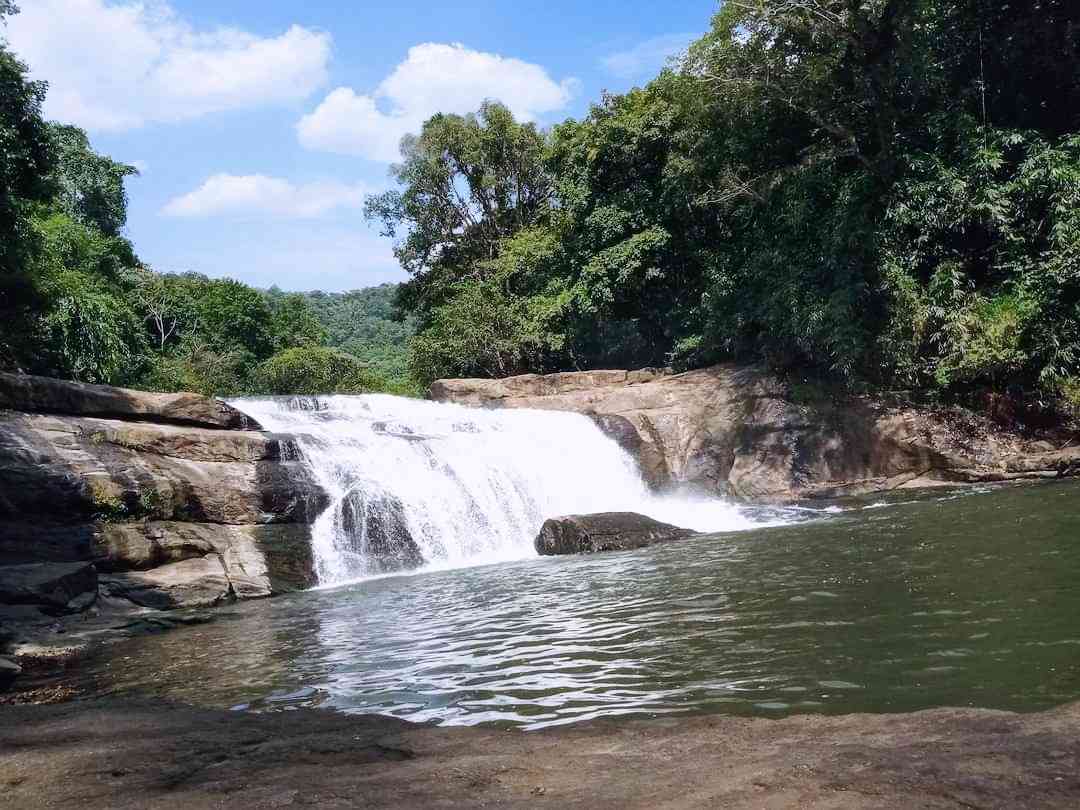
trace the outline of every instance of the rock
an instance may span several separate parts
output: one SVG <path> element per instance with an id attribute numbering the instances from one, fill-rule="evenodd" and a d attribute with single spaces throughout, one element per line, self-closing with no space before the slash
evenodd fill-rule
<path id="1" fill-rule="evenodd" d="M 81 523 L 73 525 L 42 521 L 35 518 L 32 522 L 15 520 L 0 521 L 0 565 L 18 564 L 38 562 L 70 562 L 85 561 L 92 558 L 95 539 L 98 534 L 98 526 L 94 523 Z"/>
<path id="2" fill-rule="evenodd" d="M 670 541 L 696 536 L 698 532 L 664 523 L 643 515 L 627 512 L 613 512 L 581 515 L 573 515 L 549 519 L 545 521 L 535 541 L 535 547 L 538 553 L 543 556 L 592 553 L 635 549 Z"/>
<path id="3" fill-rule="evenodd" d="M 0 567 L 0 603 L 11 605 L 36 605 L 47 612 L 56 614 L 82 611 L 96 600 L 98 574 L 93 565 L 85 562 L 71 563 L 35 563 Z"/>
<path id="4" fill-rule="evenodd" d="M 22 669 L 19 665 L 7 658 L 0 657 L 0 691 L 7 689 L 15 679 L 22 673 Z"/>
<path id="5" fill-rule="evenodd" d="M 1056 443 L 1032 440 L 994 424 L 990 418 L 957 408 L 931 409 L 880 398 L 835 395 L 816 391 L 811 385 L 793 386 L 762 367 L 728 364 L 677 374 L 648 369 L 638 372 L 602 371 L 520 376 L 497 380 L 441 380 L 432 384 L 429 395 L 435 400 L 491 407 L 574 411 L 590 416 L 603 431 L 638 459 L 644 479 L 656 488 L 690 488 L 757 501 L 781 501 L 857 494 L 928 482 L 1034 479 L 1080 474 L 1080 452 L 1075 448 L 1051 452 L 1046 448 L 1065 444 L 1069 436 Z"/>
<path id="6" fill-rule="evenodd" d="M 341 505 L 340 530 L 349 540 L 353 553 L 364 559 L 369 573 L 386 573 L 417 568 L 424 564 L 425 560 L 408 527 L 401 501 L 395 497 L 387 494 L 372 495 L 356 488 L 346 496 Z"/>
<path id="7" fill-rule="evenodd" d="M 95 549 L 95 561 L 100 570 L 111 573 L 148 570 L 172 563 L 218 554 L 235 597 L 242 599 L 261 597 L 308 588 L 316 583 L 310 541 L 310 526 L 306 524 L 281 524 L 236 526 L 165 521 L 150 521 L 136 524 L 118 524 L 102 526 Z"/>
<path id="8" fill-rule="evenodd" d="M 0 519 L 20 519 L 27 514 L 61 516 L 70 522 L 146 518 L 237 524 L 280 522 L 311 522 L 327 502 L 324 495 L 299 462 L 279 460 L 283 438 L 274 435 L 148 424 L 130 425 L 116 421 L 0 412 Z"/>
<path id="9" fill-rule="evenodd" d="M 193 393 L 155 393 L 59 380 L 51 378 L 0 372 L 0 408 L 37 413 L 53 413 L 83 416 L 99 416 L 220 428 L 260 429 L 254 420 L 223 402 Z"/>
<path id="10" fill-rule="evenodd" d="M 233 598 L 232 588 L 221 557 L 215 553 L 164 565 L 147 571 L 111 574 L 102 577 L 101 583 L 103 591 L 111 597 L 125 599 L 141 606 L 165 610 L 171 609 L 215 606 Z"/>
<path id="11" fill-rule="evenodd" d="M 203 556 L 218 552 L 218 546 L 205 535 L 211 532 L 223 533 L 225 527 L 180 523 L 146 522 L 129 524 L 105 524 L 97 536 L 94 549 L 95 562 L 100 571 L 107 572 L 150 569 L 166 564 Z"/>

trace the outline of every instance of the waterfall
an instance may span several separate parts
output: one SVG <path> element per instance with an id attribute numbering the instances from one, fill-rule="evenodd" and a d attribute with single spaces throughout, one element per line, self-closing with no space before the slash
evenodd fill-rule
<path id="1" fill-rule="evenodd" d="M 259 421 L 266 430 L 294 435 L 301 460 L 330 497 L 330 504 L 312 526 L 313 551 L 320 585 L 336 584 L 391 571 L 422 567 L 452 567 L 534 556 L 533 540 L 545 518 L 567 514 L 607 511 L 637 511 L 668 522 L 704 531 L 723 531 L 759 525 L 748 513 L 722 500 L 663 497 L 652 494 L 640 476 L 635 460 L 585 416 L 573 413 L 523 410 L 488 410 L 381 395 L 292 398 L 246 398 L 232 403 Z"/>

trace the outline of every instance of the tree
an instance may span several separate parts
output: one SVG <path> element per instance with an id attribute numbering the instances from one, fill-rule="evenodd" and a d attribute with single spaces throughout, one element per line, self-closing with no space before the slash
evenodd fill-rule
<path id="1" fill-rule="evenodd" d="M 311 395 L 341 393 L 355 394 L 382 391 L 386 386 L 386 382 L 371 372 L 355 358 L 342 352 L 325 347 L 306 346 L 290 348 L 276 354 L 255 368 L 252 377 L 252 388 L 261 392 L 280 395 Z"/>
<path id="2" fill-rule="evenodd" d="M 158 351 L 164 353 L 170 340 L 179 339 L 182 334 L 182 325 L 191 312 L 190 302 L 176 289 L 176 285 L 170 283 L 170 278 L 145 270 L 140 270 L 137 275 L 137 282 L 135 290 L 136 297 Z"/>
<path id="3" fill-rule="evenodd" d="M 446 299 L 453 284 L 459 279 L 483 275 L 483 263 L 498 257 L 500 241 L 547 216 L 552 202 L 552 184 L 542 164 L 544 137 L 532 123 L 518 123 L 505 105 L 489 102 L 482 105 L 478 113 L 464 116 L 438 114 L 425 123 L 419 136 L 407 136 L 401 144 L 402 162 L 391 167 L 392 176 L 404 188 L 368 198 L 364 207 L 367 218 L 382 222 L 383 234 L 392 238 L 405 231 L 395 248 L 395 256 L 413 278 L 401 291 L 409 309 L 423 318 Z"/>
<path id="4" fill-rule="evenodd" d="M 97 154 L 90 146 L 88 136 L 80 129 L 71 125 L 49 124 L 49 133 L 57 160 L 53 176 L 55 198 L 53 203 L 74 219 L 94 227 L 107 236 L 118 237 L 127 219 L 127 197 L 124 182 L 127 177 L 139 175 L 133 166 L 117 162 L 106 156 Z"/>
<path id="5" fill-rule="evenodd" d="M 300 294 L 283 294 L 272 289 L 268 294 L 271 311 L 271 325 L 274 348 L 278 351 L 285 349 L 306 346 L 316 346 L 326 344 L 327 332 L 304 296 Z"/>
<path id="6" fill-rule="evenodd" d="M 41 304 L 40 292 L 30 272 L 30 262 L 37 248 L 36 235 L 31 222 L 34 207 L 47 201 L 52 193 L 48 179 L 54 158 L 46 125 L 40 116 L 46 88 L 45 83 L 29 81 L 26 66 L 16 59 L 0 39 L 0 365 L 20 365 L 22 352 L 18 345 L 25 342 L 25 334 L 21 328 Z M 17 10 L 9 1 L 0 5 L 0 18 Z"/>

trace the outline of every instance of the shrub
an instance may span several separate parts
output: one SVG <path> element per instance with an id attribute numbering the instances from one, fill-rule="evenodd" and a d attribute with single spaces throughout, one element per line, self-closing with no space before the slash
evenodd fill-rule
<path id="1" fill-rule="evenodd" d="M 338 393 L 354 394 L 387 391 L 388 385 L 385 380 L 368 369 L 357 358 L 337 350 L 324 347 L 296 347 L 279 352 L 256 367 L 251 377 L 249 388 L 255 393 L 286 395 L 312 395 Z"/>

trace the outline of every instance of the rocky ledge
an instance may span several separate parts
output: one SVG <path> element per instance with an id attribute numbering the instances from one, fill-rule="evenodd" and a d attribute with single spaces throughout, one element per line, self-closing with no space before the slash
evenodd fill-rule
<path id="1" fill-rule="evenodd" d="M 545 521 L 535 541 L 536 551 L 542 556 L 597 553 L 601 552 L 630 550 L 695 536 L 697 532 L 661 522 L 640 514 L 628 512 L 612 512 L 567 516 L 549 519 Z"/>
<path id="2" fill-rule="evenodd" d="M 289 437 L 260 432 L 256 422 L 222 402 L 193 394 L 155 394 L 13 374 L 0 374 L 0 653 L 5 645 L 24 660 L 44 643 L 61 644 L 94 618 L 124 617 L 149 611 L 207 607 L 309 587 L 314 581 L 309 525 L 325 503 L 325 496 L 287 452 Z"/>
<path id="3" fill-rule="evenodd" d="M 721 365 L 677 375 L 662 370 L 573 372 L 545 375 L 527 375 L 497 380 L 462 379 L 436 381 L 429 392 L 432 399 L 476 406 L 574 411 L 587 415 L 638 459 L 644 476 L 656 489 L 685 486 L 757 501 L 786 501 L 965 482 L 969 483 L 1066 477 L 1080 474 L 1080 447 L 1075 433 L 1060 431 L 1031 436 L 1003 429 L 986 417 L 958 408 L 928 408 L 880 397 L 826 396 L 790 384 L 758 366 Z"/>

